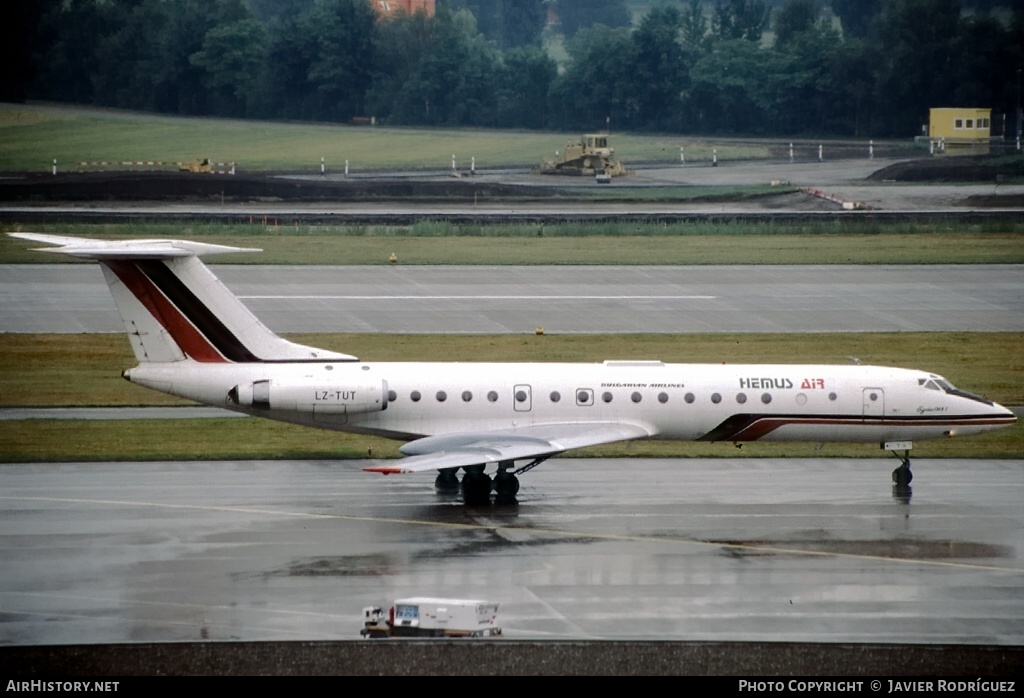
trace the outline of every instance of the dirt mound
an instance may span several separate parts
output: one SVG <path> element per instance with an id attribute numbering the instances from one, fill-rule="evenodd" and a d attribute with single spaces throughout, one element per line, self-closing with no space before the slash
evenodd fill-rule
<path id="1" fill-rule="evenodd" d="M 170 172 L 101 172 L 32 176 L 0 180 L 0 201 L 265 201 L 320 202 L 383 200 L 463 200 L 477 197 L 512 198 L 527 196 L 534 198 L 555 195 L 552 190 L 542 187 L 472 181 L 468 179 L 406 180 L 337 180 L 288 178 L 256 174 L 219 175 Z"/>
<path id="2" fill-rule="evenodd" d="M 976 195 L 967 197 L 959 201 L 957 205 L 973 208 L 1024 208 L 1024 195 L 1016 194 L 1002 195 L 995 194 L 991 195 Z"/>
<path id="3" fill-rule="evenodd" d="M 1024 158 L 1016 158 L 980 156 L 940 156 L 935 157 L 896 163 L 872 173 L 867 179 L 871 181 L 938 182 L 990 181 L 995 182 L 1003 178 L 1024 176 Z"/>

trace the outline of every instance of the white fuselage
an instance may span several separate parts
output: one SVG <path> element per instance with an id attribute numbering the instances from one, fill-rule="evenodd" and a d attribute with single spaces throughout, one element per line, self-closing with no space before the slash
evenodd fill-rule
<path id="1" fill-rule="evenodd" d="M 503 430 L 533 425 L 609 422 L 640 426 L 652 439 L 746 441 L 877 442 L 920 440 L 978 433 L 1013 423 L 1013 414 L 1001 406 L 957 391 L 935 388 L 935 375 L 915 370 L 871 366 L 667 364 L 659 362 L 615 361 L 598 364 L 363 362 L 258 363 L 232 364 L 185 361 L 163 364 L 144 364 L 124 373 L 133 382 L 201 402 L 264 417 L 329 429 L 373 434 L 402 439 L 447 434 Z"/>

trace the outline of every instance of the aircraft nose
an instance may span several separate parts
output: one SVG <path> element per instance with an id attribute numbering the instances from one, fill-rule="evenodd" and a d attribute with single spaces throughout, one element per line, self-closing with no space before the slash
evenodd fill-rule
<path id="1" fill-rule="evenodd" d="M 1013 410 L 998 403 L 993 403 L 988 413 L 989 419 L 1000 427 L 1011 426 L 1015 424 L 1018 420 L 1018 416 Z"/>

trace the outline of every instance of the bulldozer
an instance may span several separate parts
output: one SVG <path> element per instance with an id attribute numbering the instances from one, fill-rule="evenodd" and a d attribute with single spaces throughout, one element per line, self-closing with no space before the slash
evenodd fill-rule
<path id="1" fill-rule="evenodd" d="M 627 172 L 623 164 L 614 158 L 614 149 L 608 145 L 608 135 L 596 134 L 583 134 L 577 142 L 569 142 L 559 156 L 553 159 L 544 159 L 536 170 L 543 174 L 558 174 L 588 176 L 603 175 L 610 177 L 625 175 Z"/>
<path id="2" fill-rule="evenodd" d="M 210 173 L 212 169 L 209 159 L 198 159 L 190 162 L 179 163 L 179 171 L 195 173 Z"/>

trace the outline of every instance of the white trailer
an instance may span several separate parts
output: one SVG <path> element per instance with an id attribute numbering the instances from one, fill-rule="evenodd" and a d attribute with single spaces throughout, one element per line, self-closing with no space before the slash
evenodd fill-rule
<path id="1" fill-rule="evenodd" d="M 498 603 L 481 600 L 433 598 L 429 597 L 413 597 L 395 600 L 386 617 L 381 607 L 364 607 L 364 626 L 360 632 L 365 637 L 488 637 L 501 635 L 502 631 L 497 619 Z"/>

